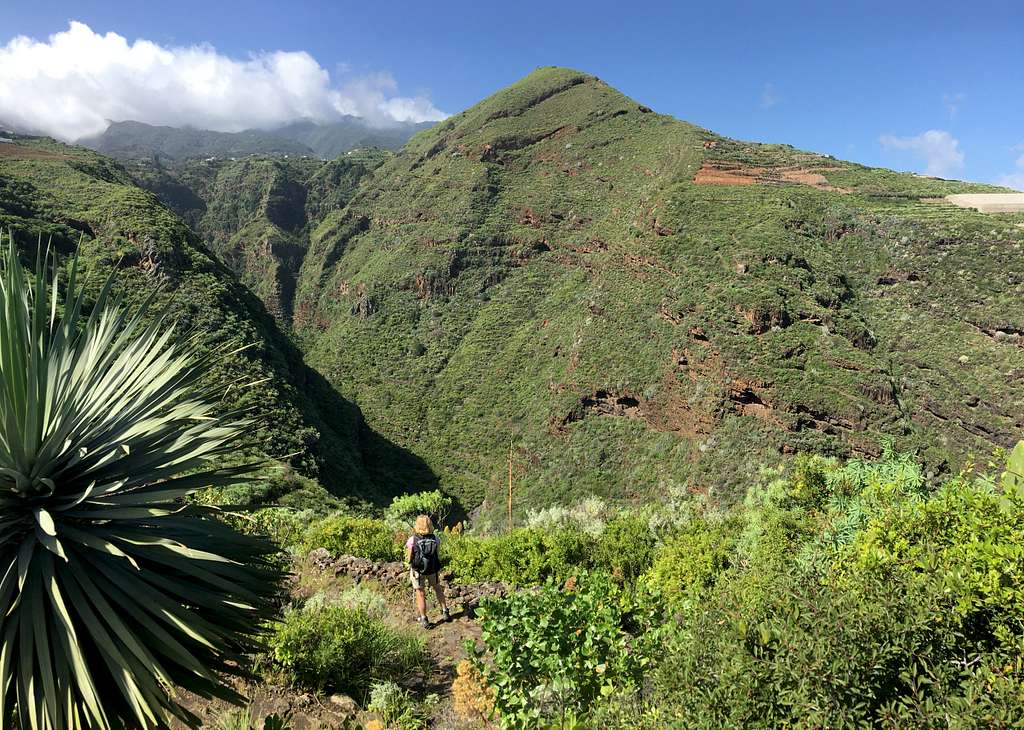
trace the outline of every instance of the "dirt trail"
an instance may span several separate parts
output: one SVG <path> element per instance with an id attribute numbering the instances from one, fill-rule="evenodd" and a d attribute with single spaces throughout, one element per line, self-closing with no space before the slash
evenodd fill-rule
<path id="1" fill-rule="evenodd" d="M 473 618 L 475 609 L 482 597 L 499 594 L 505 590 L 500 584 L 459 585 L 452 583 L 450 574 L 444 574 L 451 615 L 450 621 L 443 622 L 433 593 L 428 590 L 428 613 L 431 623 L 426 630 L 417 626 L 412 590 L 408 582 L 406 569 L 401 563 L 378 563 L 358 558 L 344 557 L 337 560 L 315 552 L 297 566 L 293 582 L 293 595 L 300 598 L 321 592 L 337 594 L 354 585 L 362 584 L 387 598 L 390 614 L 385 620 L 397 627 L 423 633 L 430 670 L 409 677 L 400 684 L 421 698 L 434 693 L 440 698 L 433 728 L 455 728 L 465 726 L 453 714 L 450 701 L 451 687 L 458 663 L 467 655 L 464 646 L 467 639 L 477 641 L 480 637 L 480 626 Z M 268 714 L 289 714 L 294 730 L 317 730 L 322 726 L 340 726 L 347 719 L 354 719 L 366 726 L 375 716 L 356 707 L 350 698 L 342 695 L 319 695 L 279 684 L 235 680 L 232 685 L 250 700 L 254 718 L 260 720 Z M 205 699 L 183 692 L 182 703 L 202 719 L 205 727 L 216 727 L 218 720 L 235 708 L 222 701 Z M 174 722 L 171 727 L 184 729 L 184 725 Z"/>
<path id="2" fill-rule="evenodd" d="M 414 678 L 409 687 L 425 694 L 433 693 L 443 696 L 450 694 L 451 684 L 455 677 L 457 663 L 467 656 L 464 647 L 466 639 L 478 640 L 480 636 L 479 623 L 470 617 L 470 610 L 461 606 L 451 605 L 451 618 L 448 622 L 441 620 L 440 612 L 430 595 L 428 601 L 429 627 L 423 630 L 427 640 L 427 650 L 434 668 L 427 676 Z M 416 616 L 411 589 L 403 602 L 400 598 L 397 606 L 393 605 L 393 616 L 401 623 L 414 626 Z"/>

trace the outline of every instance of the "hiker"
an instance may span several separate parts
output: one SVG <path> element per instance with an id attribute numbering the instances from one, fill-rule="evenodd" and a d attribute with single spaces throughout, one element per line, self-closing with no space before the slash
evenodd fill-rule
<path id="1" fill-rule="evenodd" d="M 410 579 L 415 592 L 415 600 L 418 613 L 417 622 L 422 626 L 427 626 L 425 589 L 428 584 L 432 586 L 442 610 L 442 619 L 446 621 L 450 619 L 449 611 L 443 589 L 439 580 L 441 565 L 439 555 L 440 537 L 433 533 L 433 526 L 430 516 L 420 514 L 415 521 L 413 533 L 406 542 L 406 559 L 410 566 Z"/>

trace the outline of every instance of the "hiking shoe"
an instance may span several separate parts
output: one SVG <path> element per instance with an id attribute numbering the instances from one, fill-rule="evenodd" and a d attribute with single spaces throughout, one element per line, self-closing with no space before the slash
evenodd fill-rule
<path id="1" fill-rule="evenodd" d="M 418 624 L 422 627 L 426 628 L 429 626 L 428 621 L 426 616 L 419 616 L 416 620 L 417 624 Z"/>
<path id="2" fill-rule="evenodd" d="M 442 611 L 442 619 L 445 621 L 450 621 L 450 615 L 449 610 L 446 606 Z"/>

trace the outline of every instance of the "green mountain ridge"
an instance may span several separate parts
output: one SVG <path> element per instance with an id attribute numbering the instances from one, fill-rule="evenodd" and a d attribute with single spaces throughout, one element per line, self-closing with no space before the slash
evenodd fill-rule
<path id="1" fill-rule="evenodd" d="M 157 126 L 135 121 L 111 122 L 105 131 L 96 136 L 79 140 L 78 144 L 101 153 L 123 160 L 156 158 L 171 162 L 197 158 L 216 157 L 239 157 L 251 155 L 314 155 L 313 151 L 301 143 L 260 130 L 250 130 L 234 133 L 188 128 Z"/>
<path id="2" fill-rule="evenodd" d="M 346 117 L 339 121 L 331 123 L 317 123 L 309 120 L 297 122 L 273 130 L 273 134 L 306 145 L 320 158 L 332 159 L 351 150 L 375 147 L 388 150 L 398 150 L 415 134 L 432 126 L 434 122 L 400 122 L 387 125 L 373 125 L 357 117 Z"/>
<path id="3" fill-rule="evenodd" d="M 135 121 L 112 122 L 103 133 L 77 141 L 81 145 L 121 160 L 157 160 L 164 164 L 179 164 L 188 160 L 210 158 L 234 158 L 258 155 L 309 157 L 332 159 L 352 149 L 378 147 L 385 149 L 398 149 L 417 132 L 430 127 L 432 123 L 397 122 L 389 125 L 373 125 L 358 117 L 347 116 L 336 122 L 320 123 L 309 120 L 299 121 L 271 130 L 250 129 L 239 132 L 223 132 L 185 127 L 158 126 Z"/>
<path id="4" fill-rule="evenodd" d="M 785 146 L 738 142 L 653 111 L 587 74 L 547 67 L 412 138 L 400 152 L 352 152 L 330 162 L 281 156 L 177 162 L 129 161 L 130 175 L 190 224 L 205 247 L 231 270 L 276 321 L 267 326 L 300 349 L 316 387 L 303 395 L 325 416 L 340 397 L 366 424 L 335 429 L 340 442 L 316 447 L 321 461 L 355 464 L 321 479 L 334 493 L 380 495 L 440 485 L 464 504 L 493 515 L 505 504 L 510 442 L 518 511 L 596 494 L 618 499 L 653 499 L 675 484 L 728 501 L 742 494 L 749 476 L 797 451 L 874 456 L 889 445 L 917 452 L 936 476 L 1016 439 L 1021 423 L 1024 324 L 1015 305 L 1024 285 L 1014 266 L 1024 234 L 1021 215 L 985 215 L 942 203 L 943 195 L 997 188 L 874 169 Z M 377 446 L 366 447 L 366 434 L 380 434 Z"/>

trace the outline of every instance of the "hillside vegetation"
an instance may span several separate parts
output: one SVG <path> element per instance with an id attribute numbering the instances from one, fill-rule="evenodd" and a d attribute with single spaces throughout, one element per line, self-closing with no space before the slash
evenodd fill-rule
<path id="1" fill-rule="evenodd" d="M 1011 272 L 1024 235 L 1020 215 L 985 215 L 942 203 L 942 195 L 993 188 L 868 168 L 785 146 L 741 143 L 652 111 L 588 75 L 548 67 L 414 137 L 400 153 L 352 152 L 333 161 L 276 157 L 130 164 L 130 174 L 190 224 L 203 242 L 259 300 L 336 395 L 359 407 L 371 429 L 423 461 L 420 468 L 351 485 L 351 492 L 377 492 L 382 481 L 409 490 L 438 483 L 470 510 L 486 501 L 491 514 L 504 504 L 511 441 L 516 511 L 595 494 L 617 499 L 643 498 L 676 484 L 729 501 L 741 496 L 744 476 L 800 450 L 842 456 L 877 456 L 888 442 L 919 454 L 931 479 L 956 468 L 966 455 L 1012 444 L 1020 425 L 1023 324 L 1014 305 L 1023 283 Z M 349 472 L 364 480 L 367 468 L 393 472 L 392 464 L 374 464 Z"/>
<path id="2" fill-rule="evenodd" d="M 42 139 L 23 137 L 14 144 L 0 144 L 0 227 L 11 230 L 15 242 L 30 259 L 35 253 L 37 241 L 51 242 L 66 259 L 78 254 L 81 268 L 90 272 L 90 286 L 96 291 L 109 271 L 116 267 L 118 288 L 134 303 L 157 289 L 155 308 L 172 301 L 180 333 L 199 333 L 209 353 L 226 346 L 249 346 L 243 351 L 219 360 L 209 376 L 224 389 L 224 409 L 244 408 L 257 419 L 257 428 L 251 435 L 258 454 L 280 461 L 278 467 L 267 472 L 267 480 L 234 496 L 240 499 L 297 501 L 326 510 L 336 497 L 371 498 L 398 492 L 409 479 L 430 482 L 430 475 L 417 458 L 392 445 L 369 428 L 356 405 L 337 396 L 321 377 L 304 364 L 301 356 L 258 300 L 177 216 L 160 204 L 153 195 L 137 187 L 122 166 L 96 153 Z M 238 454 L 240 460 L 254 455 Z"/>
<path id="3" fill-rule="evenodd" d="M 419 135 L 375 171 L 345 208 L 331 212 L 313 229 L 296 286 L 293 327 L 309 361 L 383 433 L 423 457 L 444 485 L 466 504 L 502 504 L 512 439 L 519 509 L 593 494 L 632 498 L 661 492 L 669 482 L 731 500 L 747 474 L 796 450 L 841 455 L 877 455 L 888 441 L 921 453 L 929 476 L 951 468 L 968 452 L 1011 445 L 1020 428 L 1022 320 L 1014 305 L 1023 283 L 1012 271 L 1024 235 L 1015 216 L 986 216 L 932 201 L 948 193 L 987 190 L 981 186 L 872 169 L 781 146 L 738 143 L 647 109 L 591 76 L 564 69 L 544 69 Z"/>
<path id="4" fill-rule="evenodd" d="M 428 512 L 435 495 L 403 496 L 377 521 L 339 512 L 311 524 L 282 510 L 265 510 L 263 526 L 296 554 L 297 588 L 263 659 L 268 677 L 283 677 L 296 691 L 351 692 L 388 727 L 501 728 L 817 728 L 1020 727 L 1024 702 L 1024 626 L 1020 614 L 1024 571 L 1024 446 L 1022 441 L 1013 452 L 932 485 L 914 457 L 887 452 L 879 459 L 841 461 L 807 454 L 750 479 L 741 502 L 728 508 L 684 489 L 668 490 L 657 500 L 625 511 L 597 498 L 528 513 L 525 526 L 498 534 L 447 530 L 442 543 L 450 596 L 463 596 L 452 623 L 441 622 L 423 637 L 433 645 L 454 633 L 466 639 L 453 679 L 445 675 L 441 699 L 433 683 L 416 682 L 405 661 L 385 669 L 383 662 L 396 657 L 397 640 L 360 627 L 382 617 L 405 617 L 409 600 L 400 563 L 382 563 L 378 572 L 349 571 L 360 556 L 377 561 L 395 560 L 409 525 L 400 518 L 413 503 Z M 390 680 L 412 689 L 391 717 L 350 680 L 355 666 L 371 677 L 371 696 Z M 466 600 L 466 588 L 491 589 L 498 584 L 502 597 Z M 397 566 L 399 587 L 383 579 L 389 566 Z M 385 646 L 375 663 L 365 650 Z M 434 662 L 450 667 L 451 659 L 435 654 Z"/>
<path id="5" fill-rule="evenodd" d="M 412 138 L 401 151 L 355 150 L 328 162 L 277 153 L 221 159 L 115 161 L 89 150 L 22 135 L 0 145 L 0 221 L 28 263 L 42 240 L 88 275 L 78 299 L 69 275 L 54 276 L 53 306 L 28 304 L 46 287 L 6 259 L 3 407 L 0 481 L 6 503 L 3 647 L 6 699 L 26 726 L 108 726 L 103 714 L 159 729 L 168 711 L 187 723 L 245 730 L 312 726 L 411 728 L 1021 727 L 1024 702 L 1024 320 L 1021 313 L 1024 214 L 987 215 L 944 203 L 945 194 L 994 191 L 994 187 L 878 170 L 785 146 L 742 143 L 652 111 L 585 73 L 547 67 Z M 404 545 L 420 513 L 438 525 L 452 614 L 426 632 L 414 623 Z M 130 312 L 146 297 L 166 318 L 104 327 L 107 275 Z M 88 346 L 98 331 L 112 343 L 99 363 Z M 184 663 L 164 673 L 150 652 Z M 50 404 L 69 426 L 56 438 Z M 172 323 L 185 353 L 160 334 Z M 243 711 L 226 708 L 245 694 L 255 701 Z"/>

